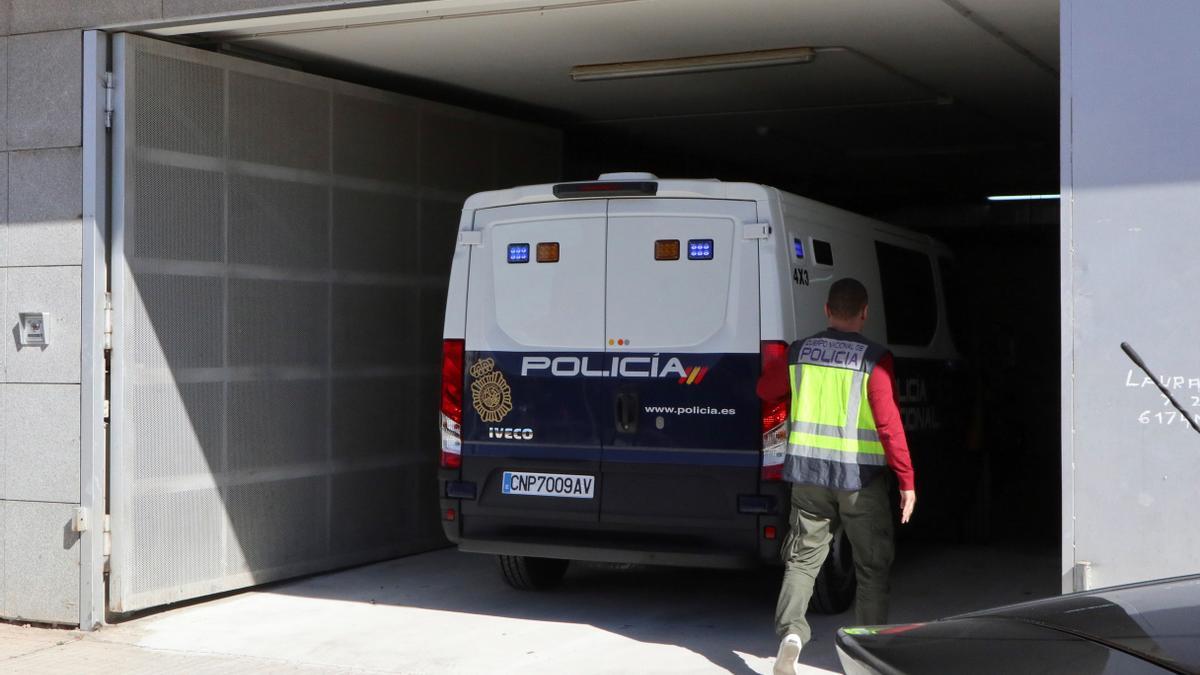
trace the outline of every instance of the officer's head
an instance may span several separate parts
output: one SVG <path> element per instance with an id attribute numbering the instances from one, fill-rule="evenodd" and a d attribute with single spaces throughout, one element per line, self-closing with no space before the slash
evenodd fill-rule
<path id="1" fill-rule="evenodd" d="M 867 319 L 867 311 L 868 297 L 866 288 L 858 280 L 851 278 L 843 278 L 836 281 L 831 285 L 825 307 L 825 312 L 831 327 L 843 331 L 857 332 L 861 330 Z"/>

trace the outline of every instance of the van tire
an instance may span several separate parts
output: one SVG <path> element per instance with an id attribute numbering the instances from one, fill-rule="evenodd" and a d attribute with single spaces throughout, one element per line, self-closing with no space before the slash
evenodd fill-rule
<path id="1" fill-rule="evenodd" d="M 852 550 L 849 540 L 844 531 L 839 530 L 832 539 L 829 552 L 814 585 L 814 590 L 811 602 L 812 610 L 822 614 L 839 614 L 849 609 L 854 600 L 857 584 Z"/>
<path id="2" fill-rule="evenodd" d="M 499 555 L 497 558 L 502 575 L 507 584 L 516 590 L 544 590 L 557 586 L 562 580 L 569 565 L 569 560 L 519 556 Z"/>

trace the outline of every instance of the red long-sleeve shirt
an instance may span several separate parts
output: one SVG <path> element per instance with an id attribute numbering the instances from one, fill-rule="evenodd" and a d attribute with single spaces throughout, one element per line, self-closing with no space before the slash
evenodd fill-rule
<path id="1" fill-rule="evenodd" d="M 901 416 L 896 399 L 894 379 L 894 363 L 891 354 L 886 354 L 877 364 L 868 382 L 868 399 L 888 465 L 896 475 L 901 490 L 915 490 L 915 478 Z M 786 360 L 766 364 L 757 386 L 758 396 L 765 400 L 775 400 L 790 395 L 790 377 Z"/>

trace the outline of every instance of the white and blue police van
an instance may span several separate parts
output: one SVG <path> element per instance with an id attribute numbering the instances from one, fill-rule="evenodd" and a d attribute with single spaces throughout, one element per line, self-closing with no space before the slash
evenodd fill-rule
<path id="1" fill-rule="evenodd" d="M 544 588 L 560 580 L 570 560 L 736 568 L 776 561 L 788 524 L 788 484 L 780 482 L 789 402 L 759 400 L 755 388 L 764 363 L 785 359 L 789 342 L 826 329 L 823 304 L 832 281 L 851 275 L 865 284 L 871 297 L 866 336 L 894 350 L 897 379 L 919 481 L 932 481 L 922 470 L 922 453 L 953 453 L 935 438 L 950 431 L 957 355 L 946 319 L 943 285 L 949 274 L 950 250 L 929 238 L 763 185 L 705 180 L 661 180 L 648 173 L 605 174 L 595 181 L 528 186 L 476 194 L 464 203 L 451 272 L 444 324 L 440 490 L 444 532 L 460 550 L 497 555 L 506 581 L 518 588 Z M 819 585 L 815 607 L 836 611 L 854 594 L 849 545 L 839 538 Z"/>

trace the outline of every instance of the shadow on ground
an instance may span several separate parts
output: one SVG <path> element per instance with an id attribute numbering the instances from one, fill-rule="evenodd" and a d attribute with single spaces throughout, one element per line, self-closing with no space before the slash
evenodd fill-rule
<path id="1" fill-rule="evenodd" d="M 727 571 L 585 564 L 574 564 L 560 588 L 544 592 L 514 591 L 504 584 L 492 558 L 446 550 L 269 588 L 275 594 L 427 609 L 460 614 L 589 626 L 639 642 L 677 647 L 701 656 L 717 668 L 736 674 L 768 672 L 778 643 L 773 631 L 773 609 L 781 575 L 780 570 Z M 966 547 L 910 543 L 900 549 L 893 575 L 892 622 L 924 621 L 980 608 L 1052 595 L 1057 592 L 1057 552 L 1050 549 L 1033 551 L 1017 546 Z M 800 658 L 804 666 L 840 673 L 834 646 L 836 628 L 853 623 L 853 613 L 832 616 L 810 615 L 814 636 Z M 466 636 L 484 642 L 524 638 L 501 634 Z M 603 660 L 606 654 L 581 654 L 580 658 Z"/>

